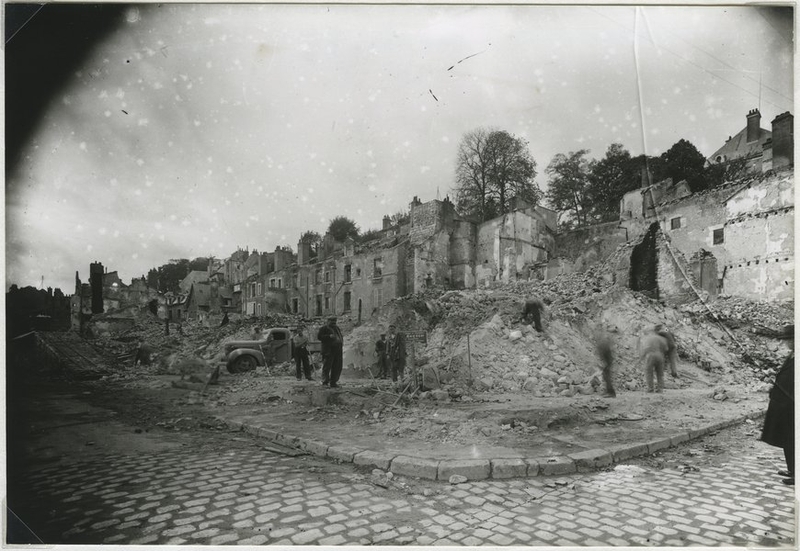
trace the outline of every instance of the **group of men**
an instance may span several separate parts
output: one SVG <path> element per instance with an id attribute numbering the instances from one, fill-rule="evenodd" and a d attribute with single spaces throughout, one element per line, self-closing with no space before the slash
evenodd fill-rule
<path id="1" fill-rule="evenodd" d="M 335 316 L 327 318 L 327 323 L 320 328 L 317 334 L 317 338 L 320 342 L 323 362 L 322 375 L 322 385 L 332 388 L 338 388 L 343 364 L 343 337 Z M 392 377 L 393 381 L 403 378 L 405 369 L 406 356 L 405 341 L 403 335 L 397 332 L 395 324 L 390 324 L 388 330 L 388 334 L 382 334 L 380 340 L 375 344 L 375 349 L 378 360 L 379 377 L 384 378 Z M 293 339 L 293 347 L 296 370 L 295 374 L 298 381 L 302 380 L 303 376 L 309 381 L 313 381 L 308 345 L 309 341 L 303 326 L 299 326 Z"/>
<path id="2" fill-rule="evenodd" d="M 339 388 L 338 382 L 341 375 L 343 362 L 343 337 L 335 316 L 327 318 L 327 323 L 320 328 L 317 334 L 317 338 L 321 344 L 321 353 L 323 361 L 322 376 L 322 385 L 332 388 Z M 295 363 L 295 374 L 298 381 L 302 380 L 304 375 L 308 381 L 314 381 L 311 367 L 309 345 L 309 338 L 305 334 L 305 329 L 302 325 L 297 328 L 292 340 L 292 346 Z"/>
<path id="3" fill-rule="evenodd" d="M 664 392 L 664 367 L 669 365 L 671 375 L 677 379 L 677 351 L 674 335 L 660 324 L 642 334 L 639 344 L 640 355 L 644 363 L 645 377 L 648 392 Z M 594 336 L 594 342 L 597 354 L 601 362 L 601 371 L 605 388 L 604 397 L 616 397 L 613 382 L 612 369 L 614 360 L 613 341 L 609 333 L 602 328 L 596 328 Z M 545 311 L 545 304 L 539 297 L 531 297 L 524 302 L 521 317 L 523 322 L 532 324 L 537 332 L 543 332 L 542 317 Z"/>
<path id="4" fill-rule="evenodd" d="M 390 324 L 388 330 L 388 334 L 381 334 L 380 338 L 375 345 L 375 352 L 378 359 L 378 378 L 391 378 L 395 382 L 404 377 L 406 362 L 406 345 L 404 336 L 396 331 L 396 325 Z"/>

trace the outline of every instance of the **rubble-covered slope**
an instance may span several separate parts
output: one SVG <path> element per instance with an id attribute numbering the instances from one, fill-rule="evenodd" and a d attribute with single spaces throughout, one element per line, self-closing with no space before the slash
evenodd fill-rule
<path id="1" fill-rule="evenodd" d="M 788 352 L 786 345 L 774 337 L 782 325 L 793 322 L 792 304 L 756 303 L 742 299 L 722 298 L 708 306 L 700 301 L 678 308 L 669 307 L 638 293 L 611 284 L 599 267 L 583 273 L 562 276 L 543 282 L 519 282 L 484 290 L 449 291 L 440 296 L 420 295 L 398 299 L 384 309 L 381 327 L 395 317 L 403 329 L 427 330 L 429 336 L 426 348 L 418 353 L 417 364 L 425 375 L 426 386 L 437 386 L 442 383 L 482 390 L 529 393 L 538 396 L 589 394 L 603 390 L 598 374 L 600 363 L 594 348 L 595 333 L 600 328 L 608 332 L 615 344 L 614 382 L 618 387 L 629 390 L 642 389 L 644 385 L 643 371 L 638 351 L 638 339 L 643 332 L 660 323 L 675 334 L 679 353 L 679 371 L 684 377 L 674 383 L 667 374 L 668 386 L 690 386 L 696 382 L 704 386 L 718 384 L 747 384 L 769 379 Z M 539 333 L 521 322 L 522 302 L 528 296 L 538 296 L 549 302 L 544 319 L 545 332 Z M 361 334 L 369 334 L 370 326 L 359 328 Z"/>

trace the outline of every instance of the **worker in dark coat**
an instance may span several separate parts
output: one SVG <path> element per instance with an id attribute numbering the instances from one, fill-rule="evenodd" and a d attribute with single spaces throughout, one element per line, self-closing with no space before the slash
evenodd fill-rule
<path id="1" fill-rule="evenodd" d="M 386 352 L 391 371 L 392 381 L 396 382 L 403 379 L 406 363 L 406 347 L 404 335 L 396 331 L 396 327 L 393 323 L 388 330 Z"/>
<path id="2" fill-rule="evenodd" d="M 310 355 L 308 349 L 309 339 L 304 333 L 306 329 L 302 326 L 297 326 L 296 334 L 292 339 L 292 349 L 296 368 L 295 372 L 297 381 L 301 381 L 303 376 L 310 381 L 314 380 L 311 374 Z"/>
<path id="3" fill-rule="evenodd" d="M 782 338 L 789 340 L 792 352 L 784 362 L 775 379 L 774 385 L 770 391 L 768 407 L 761 436 L 761 440 L 770 445 L 783 448 L 787 469 L 778 473 L 785 477 L 783 484 L 794 485 L 794 343 L 794 325 L 784 327 Z"/>
<path id="4" fill-rule="evenodd" d="M 529 323 L 532 321 L 537 332 L 542 332 L 543 330 L 541 322 L 541 317 L 544 310 L 544 303 L 537 297 L 533 297 L 526 300 L 523 307 L 522 318 L 524 322 Z"/>
<path id="5" fill-rule="evenodd" d="M 323 359 L 322 384 L 334 388 L 338 387 L 338 381 L 342 371 L 343 355 L 343 337 L 340 329 L 337 325 L 337 318 L 334 316 L 328 318 L 327 324 L 321 327 L 316 338 L 321 342 L 321 351 Z"/>
<path id="6" fill-rule="evenodd" d="M 388 378 L 389 370 L 388 366 L 386 334 L 381 334 L 379 339 L 375 345 L 375 351 L 378 362 L 378 378 Z"/>

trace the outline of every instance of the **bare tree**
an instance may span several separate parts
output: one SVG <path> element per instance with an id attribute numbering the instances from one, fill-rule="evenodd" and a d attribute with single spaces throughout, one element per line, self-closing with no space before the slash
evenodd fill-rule
<path id="1" fill-rule="evenodd" d="M 504 131 L 479 128 L 465 134 L 459 146 L 456 169 L 456 185 L 455 194 L 458 207 L 464 214 L 473 215 L 483 221 L 511 211 L 513 199 L 521 199 L 530 204 L 538 203 L 542 195 L 533 179 L 536 174 L 536 163 L 528 149 L 527 142 Z"/>

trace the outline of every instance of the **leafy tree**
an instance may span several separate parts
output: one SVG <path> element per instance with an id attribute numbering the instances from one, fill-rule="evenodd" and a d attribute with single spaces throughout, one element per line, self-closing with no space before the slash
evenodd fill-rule
<path id="1" fill-rule="evenodd" d="M 571 152 L 566 155 L 560 153 L 554 156 L 547 168 L 546 172 L 550 178 L 546 196 L 552 206 L 557 210 L 570 212 L 572 216 L 571 221 L 567 225 L 575 224 L 579 226 L 587 225 L 588 221 L 589 199 L 587 193 L 589 182 L 589 163 L 585 157 L 589 150 L 582 149 L 576 152 Z"/>
<path id="2" fill-rule="evenodd" d="M 307 242 L 313 244 L 319 243 L 321 241 L 321 237 L 319 233 L 312 230 L 308 230 L 301 234 L 300 241 L 303 242 Z"/>
<path id="3" fill-rule="evenodd" d="M 458 149 L 456 171 L 456 187 L 455 191 L 456 203 L 462 213 L 474 216 L 483 221 L 510 211 L 514 199 L 518 198 L 535 205 L 541 198 L 541 193 L 534 181 L 536 174 L 536 163 L 529 151 L 527 142 L 504 131 L 479 128 L 464 135 Z"/>
<path id="4" fill-rule="evenodd" d="M 168 263 L 149 270 L 147 277 L 147 285 L 152 288 L 156 289 L 160 292 L 179 292 L 179 284 L 184 279 L 191 269 L 192 262 L 199 266 L 201 264 L 198 258 L 190 262 L 188 259 L 171 259 Z M 207 269 L 207 259 L 201 268 L 193 268 L 203 270 Z"/>
<path id="5" fill-rule="evenodd" d="M 357 240 L 359 233 L 359 229 L 355 222 L 350 219 L 343 216 L 337 216 L 331 220 L 328 231 L 337 241 L 343 241 L 349 237 Z"/>
<path id="6" fill-rule="evenodd" d="M 410 220 L 410 211 L 399 211 L 394 214 L 390 216 L 390 222 L 392 226 L 400 225 L 406 223 Z"/>
<path id="7" fill-rule="evenodd" d="M 198 257 L 193 259 L 189 262 L 188 267 L 189 271 L 207 271 L 208 269 L 209 262 L 211 259 L 211 257 Z"/>
<path id="8" fill-rule="evenodd" d="M 317 257 L 320 245 L 322 240 L 321 235 L 317 232 L 312 230 L 308 230 L 301 234 L 300 241 L 301 242 L 310 244 L 310 258 L 314 258 Z"/>
<path id="9" fill-rule="evenodd" d="M 745 158 L 739 158 L 728 162 L 710 165 L 704 169 L 704 179 L 707 185 L 707 189 L 713 188 L 728 182 L 736 180 L 747 174 L 747 163 Z"/>
<path id="10" fill-rule="evenodd" d="M 671 178 L 676 183 L 682 180 L 686 180 L 692 192 L 702 191 L 708 187 L 704 174 L 705 157 L 699 152 L 695 146 L 685 139 L 681 139 L 672 146 L 672 147 L 660 156 L 664 164 L 664 176 Z"/>
<path id="11" fill-rule="evenodd" d="M 159 276 L 157 268 L 151 268 L 147 274 L 146 282 L 148 287 L 154 289 L 159 289 Z"/>
<path id="12" fill-rule="evenodd" d="M 589 179 L 586 191 L 590 213 L 596 221 L 601 222 L 616 220 L 619 216 L 619 202 L 625 193 L 639 187 L 641 183 L 641 171 L 639 164 L 621 144 L 615 143 L 608 147 L 605 157 L 597 161 L 593 161 L 589 166 Z"/>

